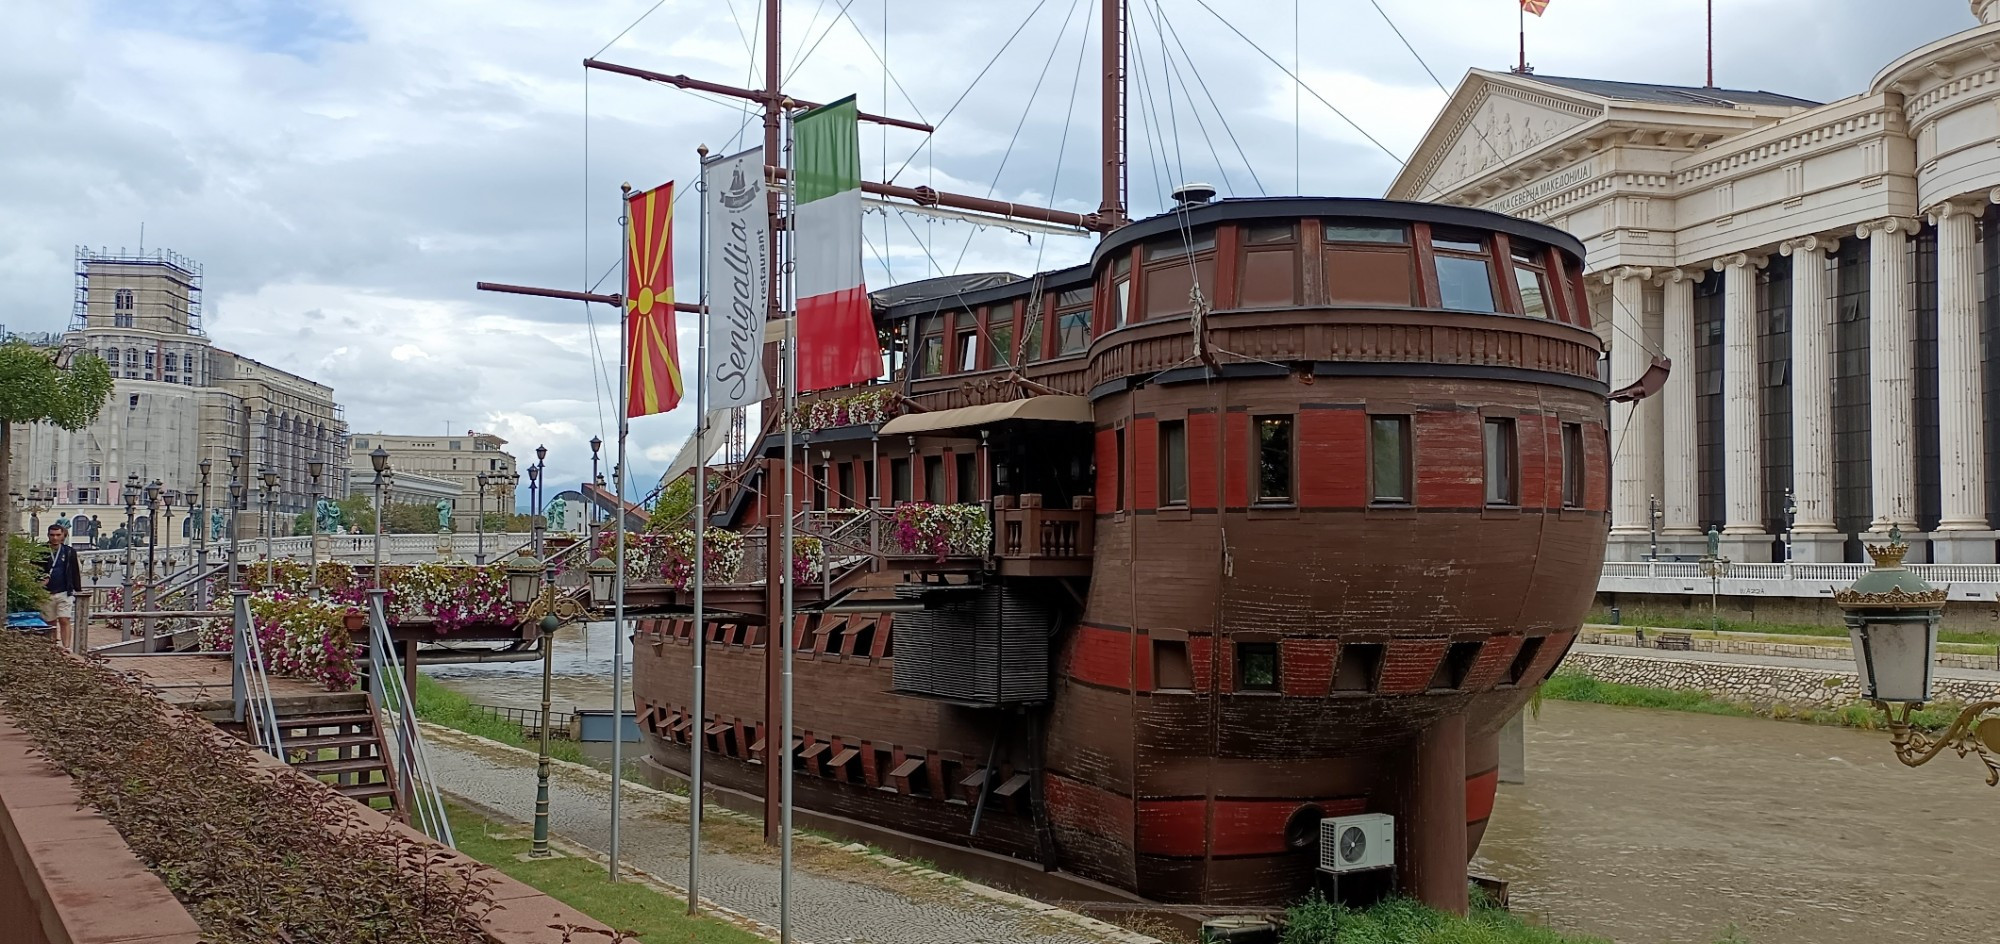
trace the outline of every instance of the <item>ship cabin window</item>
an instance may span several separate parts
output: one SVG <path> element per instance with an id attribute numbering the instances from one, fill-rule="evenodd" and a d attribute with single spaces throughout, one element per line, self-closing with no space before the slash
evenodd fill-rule
<path id="1" fill-rule="evenodd" d="M 1439 663 L 1427 688 L 1435 690 L 1455 690 L 1463 688 L 1465 680 L 1476 661 L 1483 644 L 1478 641 L 1452 642 Z"/>
<path id="2" fill-rule="evenodd" d="M 975 503 L 981 500 L 979 479 L 975 455 L 969 452 L 954 454 L 955 465 L 957 501 L 961 503 Z"/>
<path id="3" fill-rule="evenodd" d="M 853 464 L 844 462 L 837 466 L 837 494 L 835 498 L 835 506 L 843 508 L 854 507 L 856 502 Z"/>
<path id="4" fill-rule="evenodd" d="M 1411 449 L 1410 444 L 1410 416 L 1371 416 L 1369 450 L 1371 501 L 1377 504 L 1413 504 Z"/>
<path id="5" fill-rule="evenodd" d="M 1014 363 L 1015 343 L 1012 305 L 989 315 L 990 367 L 1010 367 Z"/>
<path id="6" fill-rule="evenodd" d="M 979 332 L 975 326 L 959 331 L 954 349 L 957 355 L 955 366 L 956 372 L 971 372 L 979 369 Z"/>
<path id="7" fill-rule="evenodd" d="M 1110 327 L 1114 329 L 1122 327 L 1129 322 L 1130 315 L 1132 288 L 1130 272 L 1131 261 L 1129 256 L 1120 256 L 1113 265 L 1112 302 L 1110 306 L 1112 321 Z"/>
<path id="8" fill-rule="evenodd" d="M 1417 283 L 1415 256 L 1411 246 L 1407 227 L 1367 221 L 1327 220 L 1322 222 L 1323 254 L 1327 298 L 1332 304 L 1408 307 L 1414 305 Z"/>
<path id="9" fill-rule="evenodd" d="M 1144 319 L 1151 319 L 1184 315 L 1192 311 L 1192 298 L 1197 289 L 1205 300 L 1212 302 L 1215 296 L 1216 231 L 1211 227 L 1195 231 L 1175 234 L 1148 244 L 1145 248 Z"/>
<path id="10" fill-rule="evenodd" d="M 1562 466 L 1562 504 L 1566 507 L 1580 507 L 1582 503 L 1583 482 L 1585 476 L 1582 428 L 1580 423 L 1563 423 L 1561 431 Z"/>
<path id="11" fill-rule="evenodd" d="M 1365 692 L 1373 690 L 1383 661 L 1384 647 L 1381 643 L 1343 643 L 1338 646 L 1336 669 L 1332 687 L 1333 691 L 1352 691 Z"/>
<path id="12" fill-rule="evenodd" d="M 1238 306 L 1246 308 L 1295 306 L 1299 301 L 1298 225 L 1291 221 L 1250 224 L 1244 227 L 1240 284 L 1238 288 Z"/>
<path id="13" fill-rule="evenodd" d="M 1517 505 L 1518 455 L 1515 422 L 1512 418 L 1495 417 L 1484 420 L 1484 452 L 1485 500 L 1488 505 Z"/>
<path id="14" fill-rule="evenodd" d="M 1188 645 L 1185 639 L 1170 639 L 1154 637 L 1152 641 L 1154 688 L 1158 690 L 1170 690 L 1189 691 L 1193 689 L 1193 674 Z"/>
<path id="15" fill-rule="evenodd" d="M 912 501 L 912 473 L 911 460 L 904 458 L 891 459 L 890 471 L 891 477 L 890 499 L 892 503 L 906 503 Z"/>
<path id="16" fill-rule="evenodd" d="M 1521 314 L 1532 317 L 1552 319 L 1556 317 L 1555 300 L 1550 291 L 1551 285 L 1546 268 L 1546 249 L 1517 242 L 1512 245 L 1513 269 Z"/>
<path id="17" fill-rule="evenodd" d="M 1255 502 L 1262 504 L 1291 504 L 1294 500 L 1294 451 L 1293 418 L 1289 416 L 1260 416 L 1255 419 L 1257 441 Z"/>
<path id="18" fill-rule="evenodd" d="M 1024 364 L 1031 364 L 1042 360 L 1046 334 L 1045 320 L 1038 313 L 1027 318 L 1020 347 L 1021 353 L 1020 361 Z"/>
<path id="19" fill-rule="evenodd" d="M 1439 286 L 1441 307 L 1466 311 L 1493 312 L 1497 310 L 1487 238 L 1478 234 L 1440 228 L 1433 228 L 1431 240 Z"/>
<path id="20" fill-rule="evenodd" d="M 1115 503 L 1112 507 L 1117 511 L 1122 512 L 1126 510 L 1126 429 L 1121 426 L 1116 429 L 1114 434 L 1116 458 L 1115 474 L 1116 486 Z"/>
<path id="21" fill-rule="evenodd" d="M 1274 692 L 1280 689 L 1280 672 L 1278 646 L 1276 642 L 1240 642 L 1236 644 L 1237 690 L 1243 692 L 1259 691 Z"/>
<path id="22" fill-rule="evenodd" d="M 934 504 L 943 504 L 947 502 L 947 495 L 943 457 L 938 454 L 923 457 L 923 469 L 925 476 L 925 501 Z"/>
<path id="23" fill-rule="evenodd" d="M 1088 347 L 1092 336 L 1092 306 L 1091 291 L 1086 288 L 1062 292 L 1057 298 L 1056 319 L 1058 335 L 1058 356 L 1083 353 Z"/>
<path id="24" fill-rule="evenodd" d="M 1158 428 L 1159 466 L 1159 502 L 1162 506 L 1175 505 L 1186 506 L 1188 499 L 1188 474 L 1186 428 L 1185 420 L 1160 421 Z"/>
<path id="25" fill-rule="evenodd" d="M 1509 683 L 1518 685 L 1523 681 L 1544 643 L 1545 637 L 1537 636 L 1524 639 L 1509 669 L 1508 678 Z"/>
<path id="26" fill-rule="evenodd" d="M 943 318 L 939 315 L 931 315 L 922 319 L 918 342 L 911 361 L 914 377 L 920 379 L 940 376 L 945 374 L 943 330 Z"/>

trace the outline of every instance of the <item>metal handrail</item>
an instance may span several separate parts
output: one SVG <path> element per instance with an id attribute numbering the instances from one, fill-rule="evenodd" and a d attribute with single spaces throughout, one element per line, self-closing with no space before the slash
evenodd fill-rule
<path id="1" fill-rule="evenodd" d="M 396 768 L 417 827 L 449 847 L 456 848 L 443 799 L 430 768 L 427 749 L 417 721 L 413 696 L 404 683 L 403 671 L 392 640 L 384 606 L 385 591 L 378 588 L 369 592 L 366 610 L 370 636 L 369 650 L 372 693 L 394 732 L 395 749 L 387 760 Z"/>
<path id="2" fill-rule="evenodd" d="M 262 649 L 250 616 L 248 591 L 238 590 L 233 595 L 232 698 L 232 719 L 247 725 L 259 747 L 280 760 L 285 758 L 277 713 Z"/>

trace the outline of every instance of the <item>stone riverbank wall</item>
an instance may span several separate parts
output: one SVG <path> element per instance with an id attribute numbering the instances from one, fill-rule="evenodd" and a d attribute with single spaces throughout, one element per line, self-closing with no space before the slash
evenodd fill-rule
<path id="1" fill-rule="evenodd" d="M 1749 702 L 1760 706 L 1783 705 L 1801 708 L 1840 708 L 1860 700 L 1858 677 L 1851 668 L 1842 669 L 1830 662 L 1826 669 L 1715 661 L 1649 653 L 1645 655 L 1571 651 L 1557 673 L 1579 675 L 1613 683 L 1702 692 L 1723 699 Z M 1938 701 L 1969 702 L 1994 697 L 2000 685 L 1990 681 L 1941 677 L 1934 680 L 1933 691 Z"/>
<path id="2" fill-rule="evenodd" d="M 1814 659 L 1853 664 L 1853 651 L 1843 636 L 1837 645 L 1810 645 L 1696 637 L 1687 640 L 1688 648 L 1695 651 L 1728 653 L 1738 655 Z M 1648 628 L 1643 643 L 1632 631 L 1587 627 L 1579 634 L 1578 643 L 1645 649 L 1656 646 L 1662 633 L 1687 634 L 1685 630 Z M 1935 657 L 1934 663 L 1942 668 L 2000 670 L 2000 656 L 1942 652 Z"/>

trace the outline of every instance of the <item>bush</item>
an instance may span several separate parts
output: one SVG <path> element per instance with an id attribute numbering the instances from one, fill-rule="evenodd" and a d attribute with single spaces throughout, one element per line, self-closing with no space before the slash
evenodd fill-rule
<path id="1" fill-rule="evenodd" d="M 1315 893 L 1288 911 L 1282 944 L 1610 944 L 1604 939 L 1590 936 L 1568 935 L 1528 924 L 1506 911 L 1488 906 L 1482 897 L 1475 897 L 1474 906 L 1464 919 L 1435 910 L 1408 899 L 1389 899 L 1366 909 L 1357 910 L 1329 902 Z"/>
<path id="2" fill-rule="evenodd" d="M 251 751 L 190 714 L 171 710 L 113 671 L 68 657 L 38 638 L 0 632 L 0 705 L 35 742 L 47 760 L 72 777 L 85 802 L 100 811 L 130 847 L 182 901 L 211 944 L 266 944 L 277 941 L 389 944 L 486 944 L 478 923 L 494 908 L 482 868 L 445 863 L 439 850 L 389 828 L 364 825 L 358 806 L 325 786 L 300 776 L 273 776 L 253 759 Z"/>
<path id="3" fill-rule="evenodd" d="M 9 535 L 7 602 L 7 610 L 11 612 L 39 610 L 49 596 L 44 588 L 45 576 L 40 563 L 48 556 L 47 547 L 22 536 Z"/>

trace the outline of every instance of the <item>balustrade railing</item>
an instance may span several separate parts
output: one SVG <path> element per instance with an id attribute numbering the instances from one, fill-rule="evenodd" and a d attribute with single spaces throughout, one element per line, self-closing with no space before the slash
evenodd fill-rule
<path id="1" fill-rule="evenodd" d="M 1095 509 L 1055 509 L 1031 507 L 999 509 L 1000 521 L 998 555 L 1003 558 L 1024 559 L 1081 559 L 1093 556 Z"/>
<path id="2" fill-rule="evenodd" d="M 1725 581 L 1784 581 L 1815 584 L 1845 585 L 1858 579 L 1872 567 L 1862 563 L 1732 563 L 1720 577 Z M 1681 580 L 1708 580 L 1698 562 L 1668 561 L 1607 561 L 1602 566 L 1601 579 L 1663 578 Z M 1972 584 L 2000 585 L 2000 564 L 1909 564 L 1909 570 L 1938 587 Z"/>

